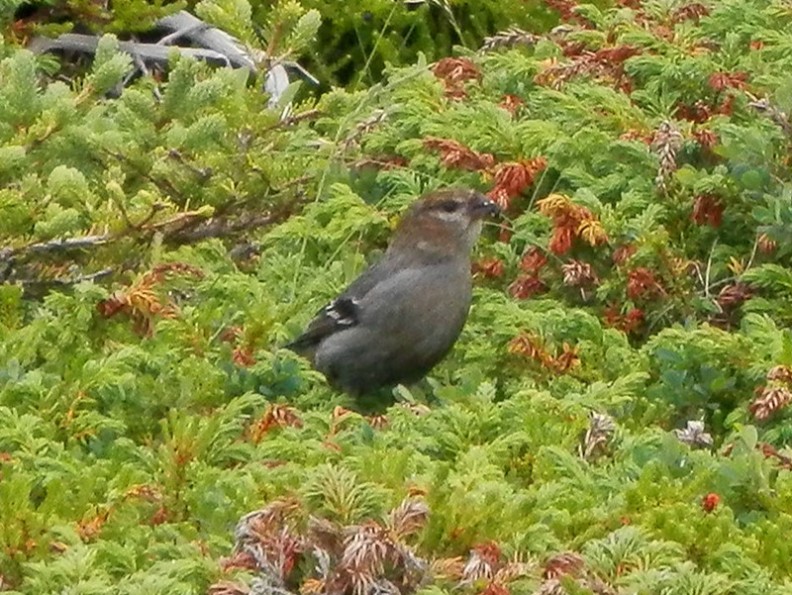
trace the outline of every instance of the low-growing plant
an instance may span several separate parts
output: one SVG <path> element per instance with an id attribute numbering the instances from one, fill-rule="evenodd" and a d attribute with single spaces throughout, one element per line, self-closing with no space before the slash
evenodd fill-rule
<path id="1" fill-rule="evenodd" d="M 236 72 L 177 59 L 166 82 L 143 77 L 109 98 L 131 63 L 107 36 L 90 73 L 71 87 L 47 76 L 46 63 L 22 50 L 10 50 L 0 66 L 0 503 L 0 586 L 11 593 L 295 593 L 299 592 L 502 593 L 792 594 L 789 566 L 792 493 L 789 423 L 792 382 L 789 151 L 788 10 L 766 0 L 690 3 L 622 2 L 610 9 L 553 0 L 565 26 L 544 34 L 510 30 L 436 61 L 388 68 L 380 85 L 336 90 L 283 111 Z M 392 403 L 371 408 L 329 389 L 320 375 L 282 345 L 384 248 L 396 217 L 419 193 L 452 183 L 481 189 L 505 208 L 504 221 L 487 229 L 475 265 L 474 308 L 457 346 L 421 387 L 398 387 Z"/>

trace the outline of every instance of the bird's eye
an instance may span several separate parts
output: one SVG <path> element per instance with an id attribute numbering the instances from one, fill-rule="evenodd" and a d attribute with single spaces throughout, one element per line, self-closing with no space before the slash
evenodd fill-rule
<path id="1" fill-rule="evenodd" d="M 459 207 L 459 202 L 452 200 L 443 201 L 439 206 L 442 210 L 449 213 L 455 212 Z"/>

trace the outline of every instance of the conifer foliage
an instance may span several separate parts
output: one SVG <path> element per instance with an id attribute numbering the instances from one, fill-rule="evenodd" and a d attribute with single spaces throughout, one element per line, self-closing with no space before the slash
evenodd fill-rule
<path id="1" fill-rule="evenodd" d="M 124 81 L 134 62 L 106 35 L 89 72 L 66 82 L 52 59 L 8 44 L 0 47 L 0 559 L 0 592 L 255 595 L 470 594 L 792 594 L 792 431 L 792 144 L 791 12 L 781 0 L 617 1 L 610 7 L 555 0 L 545 3 L 563 22 L 545 35 L 511 27 L 441 60 L 389 68 L 378 84 L 309 98 L 294 86 L 275 107 L 245 73 L 174 57 L 165 76 Z M 374 410 L 330 390 L 305 361 L 280 346 L 382 250 L 398 213 L 418 194 L 450 183 L 477 187 L 505 207 L 504 222 L 488 227 L 476 258 L 474 306 L 459 343 L 421 389 L 396 388 L 394 405 Z M 252 26 L 245 2 L 201 2 L 205 14 L 233 15 L 240 32 Z M 292 1 L 281 33 L 309 45 L 306 26 L 305 8 Z"/>

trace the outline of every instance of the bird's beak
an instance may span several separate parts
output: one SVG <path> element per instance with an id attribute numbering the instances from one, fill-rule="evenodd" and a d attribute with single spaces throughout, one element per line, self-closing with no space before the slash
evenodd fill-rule
<path id="1" fill-rule="evenodd" d="M 499 215 L 501 211 L 500 207 L 493 201 L 483 194 L 477 193 L 470 199 L 468 207 L 472 219 L 480 219 L 485 217 Z"/>

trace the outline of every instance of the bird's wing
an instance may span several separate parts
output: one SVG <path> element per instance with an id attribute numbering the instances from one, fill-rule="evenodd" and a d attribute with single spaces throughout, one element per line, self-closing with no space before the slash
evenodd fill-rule
<path id="1" fill-rule="evenodd" d="M 285 347 L 298 352 L 310 350 L 325 338 L 334 333 L 356 325 L 360 318 L 360 300 L 377 284 L 380 279 L 386 278 L 389 273 L 389 262 L 381 261 L 365 271 L 348 287 L 344 290 L 340 296 L 319 310 L 304 332 Z"/>
<path id="2" fill-rule="evenodd" d="M 317 344 L 326 337 L 338 331 L 356 325 L 359 319 L 359 304 L 354 298 L 344 297 L 339 297 L 320 310 L 302 334 L 293 341 L 284 346 L 298 352 L 309 349 Z"/>

